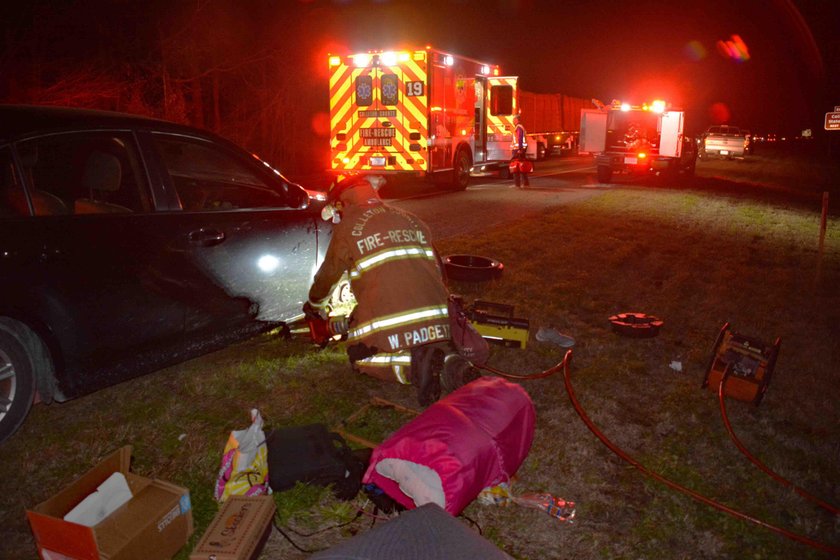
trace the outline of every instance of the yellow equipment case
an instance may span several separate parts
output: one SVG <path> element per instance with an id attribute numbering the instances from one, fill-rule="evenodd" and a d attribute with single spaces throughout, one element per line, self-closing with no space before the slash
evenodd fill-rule
<path id="1" fill-rule="evenodd" d="M 525 348 L 529 337 L 529 319 L 514 317 L 514 309 L 512 305 L 496 303 L 479 300 L 475 300 L 474 304 L 469 307 L 466 314 L 471 323 L 481 336 L 493 342 L 513 347 Z"/>

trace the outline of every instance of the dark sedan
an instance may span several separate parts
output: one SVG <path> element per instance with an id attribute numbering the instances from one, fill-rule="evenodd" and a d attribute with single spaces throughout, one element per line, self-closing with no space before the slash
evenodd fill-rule
<path id="1" fill-rule="evenodd" d="M 63 401 L 198 355 L 298 318 L 309 286 L 327 247 L 331 230 L 319 217 L 320 207 L 305 189 L 291 182 L 255 156 L 216 135 L 168 122 L 123 114 L 62 108 L 0 106 L 0 442 L 20 427 L 37 393 L 43 402 Z"/>

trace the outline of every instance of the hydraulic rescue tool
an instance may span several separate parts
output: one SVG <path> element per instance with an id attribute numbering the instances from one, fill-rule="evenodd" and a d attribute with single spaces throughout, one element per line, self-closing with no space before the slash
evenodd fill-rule
<path id="1" fill-rule="evenodd" d="M 320 313 L 313 309 L 305 308 L 304 316 L 308 327 L 310 336 L 313 342 L 323 348 L 332 340 L 345 338 L 349 329 L 348 318 L 342 314 L 324 316 Z"/>

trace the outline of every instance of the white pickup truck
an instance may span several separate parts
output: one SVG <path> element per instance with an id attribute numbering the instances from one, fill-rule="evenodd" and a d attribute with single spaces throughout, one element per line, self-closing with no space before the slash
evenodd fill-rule
<path id="1" fill-rule="evenodd" d="M 738 127 L 726 125 L 720 125 L 718 126 L 712 126 L 701 136 L 699 144 L 698 157 L 703 158 L 719 157 L 730 159 L 734 157 L 741 158 L 747 153 L 748 137 L 748 133 Z"/>

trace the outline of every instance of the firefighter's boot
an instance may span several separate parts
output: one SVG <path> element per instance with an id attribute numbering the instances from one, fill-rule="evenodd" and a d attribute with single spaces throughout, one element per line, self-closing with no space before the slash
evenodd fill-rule
<path id="1" fill-rule="evenodd" d="M 411 383 L 416 386 L 418 402 L 421 406 L 426 407 L 439 399 L 441 394 L 440 374 L 444 364 L 445 352 L 432 343 L 412 348 L 411 353 L 411 364 L 410 371 Z"/>
<path id="2" fill-rule="evenodd" d="M 480 377 L 480 374 L 470 361 L 456 352 L 445 355 L 443 370 L 441 374 L 441 388 L 447 392 L 451 392 L 472 381 Z"/>

